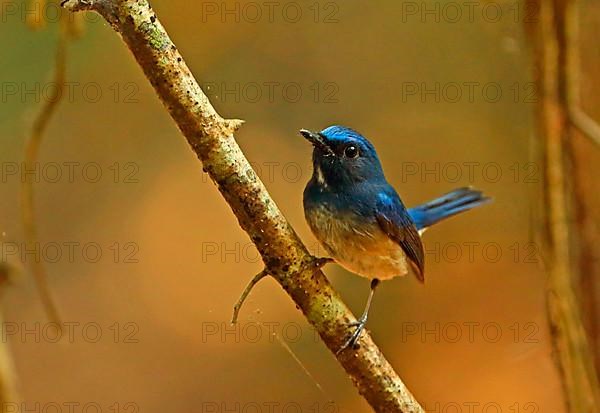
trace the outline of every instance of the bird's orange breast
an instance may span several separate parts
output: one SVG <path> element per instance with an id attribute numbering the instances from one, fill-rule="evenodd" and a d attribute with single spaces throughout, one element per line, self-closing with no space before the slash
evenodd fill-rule
<path id="1" fill-rule="evenodd" d="M 333 213 L 325 204 L 305 209 L 305 217 L 313 233 L 329 254 L 341 265 L 350 271 L 370 279 L 377 278 L 383 280 L 406 275 L 408 271 L 407 259 L 401 247 L 383 232 L 376 221 L 368 222 L 365 218 L 351 212 L 341 213 Z"/>

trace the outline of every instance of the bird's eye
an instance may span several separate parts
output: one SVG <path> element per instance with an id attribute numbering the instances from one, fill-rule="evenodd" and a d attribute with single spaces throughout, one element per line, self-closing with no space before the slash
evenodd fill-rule
<path id="1" fill-rule="evenodd" d="M 359 155 L 359 151 L 357 147 L 353 145 L 348 145 L 344 150 L 344 155 L 348 158 L 355 158 Z"/>

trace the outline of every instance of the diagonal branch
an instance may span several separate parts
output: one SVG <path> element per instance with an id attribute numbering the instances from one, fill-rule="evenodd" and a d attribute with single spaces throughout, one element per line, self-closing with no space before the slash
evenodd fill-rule
<path id="1" fill-rule="evenodd" d="M 283 287 L 319 334 L 329 349 L 334 352 L 344 343 L 348 330 L 347 325 L 355 319 L 319 269 L 318 260 L 312 256 L 281 213 L 234 140 L 233 134 L 243 121 L 223 119 L 214 109 L 146 0 L 67 0 L 60 3 L 70 11 L 91 10 L 98 12 L 120 34 L 181 131 L 239 220 L 239 224 L 248 234 L 259 250 L 268 272 Z M 363 334 L 358 342 L 359 349 L 346 351 L 336 356 L 360 392 L 375 410 L 381 412 L 424 412 L 367 333 Z"/>

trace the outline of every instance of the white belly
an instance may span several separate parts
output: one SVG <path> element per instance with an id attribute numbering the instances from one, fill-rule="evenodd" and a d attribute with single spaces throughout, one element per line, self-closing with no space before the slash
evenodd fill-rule
<path id="1" fill-rule="evenodd" d="M 400 246 L 386 235 L 375 221 L 365 226 L 363 220 L 355 215 L 340 219 L 323 206 L 319 206 L 306 211 L 306 218 L 312 231 L 329 254 L 342 266 L 352 272 L 371 279 L 375 278 L 383 280 L 406 275 L 409 270 L 406 256 Z M 358 225 L 359 220 L 364 224 Z"/>

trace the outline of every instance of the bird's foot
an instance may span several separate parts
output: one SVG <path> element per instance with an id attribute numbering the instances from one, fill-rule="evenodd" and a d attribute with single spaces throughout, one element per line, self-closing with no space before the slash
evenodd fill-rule
<path id="1" fill-rule="evenodd" d="M 350 347 L 354 347 L 366 325 L 367 321 L 367 317 L 363 315 L 360 319 L 349 323 L 349 327 L 355 327 L 355 330 L 350 337 L 341 347 L 336 353 L 336 356 L 342 352 L 346 349 Z"/>
<path id="2" fill-rule="evenodd" d="M 315 257 L 314 262 L 314 266 L 317 270 L 320 269 L 327 264 L 330 263 L 334 262 L 334 259 L 329 257 Z"/>
<path id="3" fill-rule="evenodd" d="M 317 272 L 322 269 L 322 267 L 329 263 L 335 262 L 334 261 L 334 259 L 329 257 L 313 257 L 313 258 L 312 262 L 308 265 L 310 265 L 313 272 L 312 273 L 313 275 Z"/>

